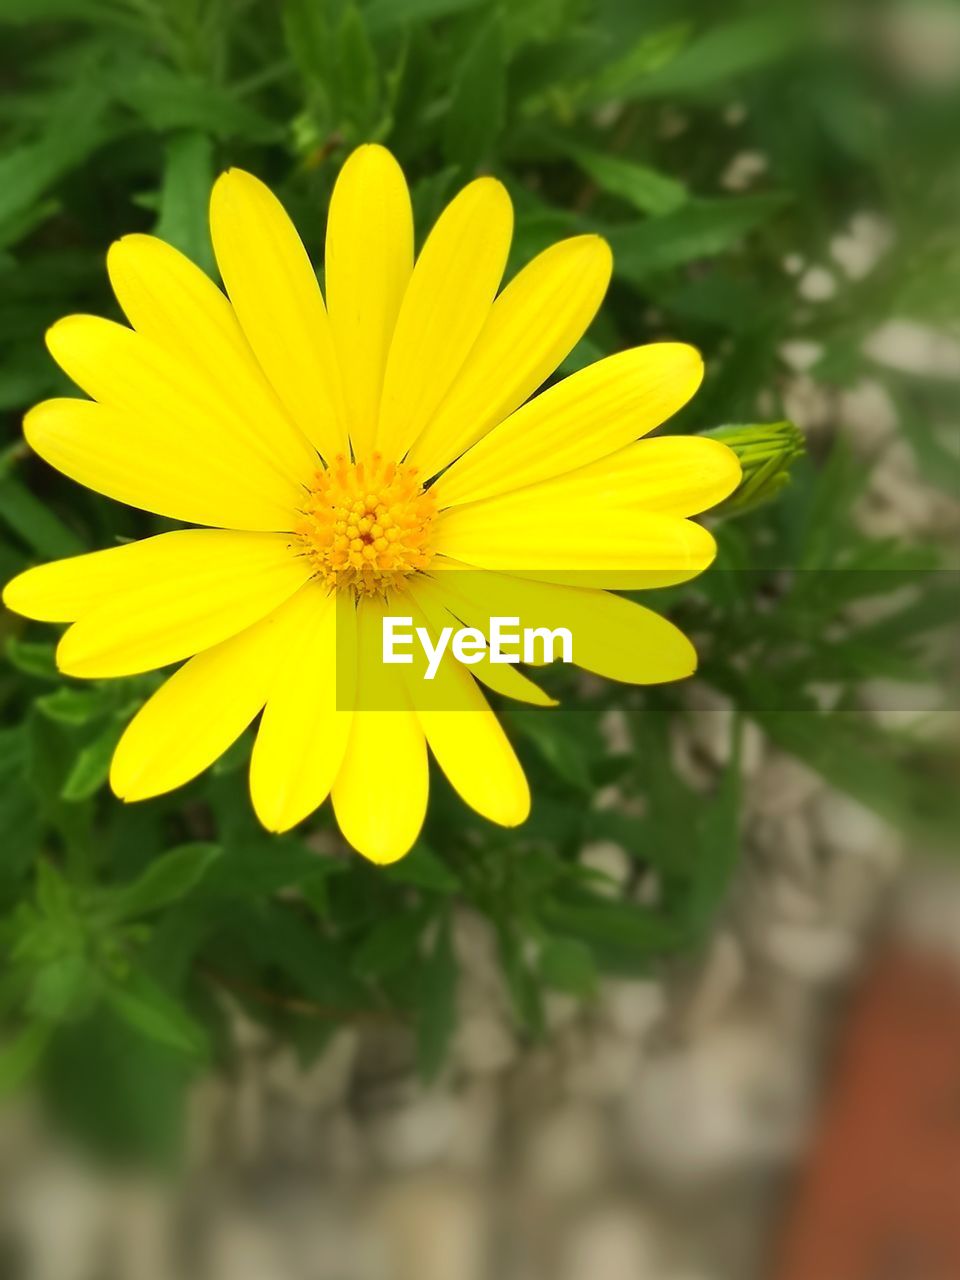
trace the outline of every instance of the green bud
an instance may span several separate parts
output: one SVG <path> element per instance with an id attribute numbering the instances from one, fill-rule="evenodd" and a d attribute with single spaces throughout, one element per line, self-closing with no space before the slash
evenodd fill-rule
<path id="1" fill-rule="evenodd" d="M 790 481 L 790 470 L 796 460 L 805 454 L 805 439 L 800 430 L 788 420 L 775 423 L 723 426 L 702 433 L 726 444 L 736 454 L 744 474 L 737 489 L 718 510 L 719 514 L 730 515 L 741 514 L 773 500 Z"/>

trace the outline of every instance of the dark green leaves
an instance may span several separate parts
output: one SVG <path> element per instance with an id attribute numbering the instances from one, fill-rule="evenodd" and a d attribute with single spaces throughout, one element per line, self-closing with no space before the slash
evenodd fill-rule
<path id="1" fill-rule="evenodd" d="M 111 134 L 104 117 L 105 104 L 100 92 L 76 89 L 62 99 L 51 100 L 51 111 L 43 132 L 36 138 L 8 148 L 0 158 L 0 248 L 13 244 L 54 212 L 58 205 L 51 191 L 64 176 L 89 159 Z"/>
<path id="2" fill-rule="evenodd" d="M 427 22 L 477 8 L 484 4 L 484 0 L 367 0 L 363 8 L 370 31 L 380 34 L 397 28 Z"/>
<path id="3" fill-rule="evenodd" d="M 633 97 L 671 97 L 706 92 L 760 67 L 772 66 L 798 44 L 802 34 L 799 23 L 783 6 L 777 5 L 770 12 L 724 21 L 706 30 L 677 51 L 675 55 L 623 87 L 626 94 Z"/>
<path id="4" fill-rule="evenodd" d="M 436 933 L 421 969 L 418 1005 L 420 1010 L 417 1030 L 418 1062 L 421 1075 L 426 1082 L 435 1077 L 443 1062 L 447 1046 L 455 1027 L 455 1004 L 457 969 L 453 952 L 449 918 L 444 915 L 438 923 Z"/>
<path id="5" fill-rule="evenodd" d="M 114 717 L 94 738 L 81 748 L 62 787 L 61 796 L 65 801 L 82 801 L 92 796 L 106 783 L 113 754 L 125 726 L 126 715 Z"/>
<path id="6" fill-rule="evenodd" d="M 571 146 L 568 151 L 574 161 L 604 192 L 627 202 L 642 213 L 658 216 L 671 213 L 686 201 L 688 194 L 682 183 L 638 161 L 625 159 L 596 150 Z"/>
<path id="7" fill-rule="evenodd" d="M 0 473 L 0 518 L 26 545 L 37 557 L 58 558 L 77 554 L 86 549 L 81 540 L 56 514 L 49 506 L 39 500 L 13 475 Z"/>
<path id="8" fill-rule="evenodd" d="M 135 919 L 168 906 L 188 894 L 198 885 L 222 851 L 218 845 L 206 843 L 194 843 L 170 850 L 151 863 L 146 870 L 134 883 L 122 887 L 110 896 L 108 910 L 109 918 L 116 920 Z"/>
<path id="9" fill-rule="evenodd" d="M 162 1045 L 191 1056 L 203 1056 L 207 1050 L 207 1036 L 179 1003 L 143 973 L 137 973 L 124 980 L 108 984 L 105 991 L 106 1003 L 119 1018 L 137 1032 Z"/>
<path id="10" fill-rule="evenodd" d="M 461 886 L 460 880 L 440 858 L 423 844 L 418 843 L 404 858 L 389 867 L 385 873 L 386 877 L 395 882 L 445 894 L 455 893 Z"/>
<path id="11" fill-rule="evenodd" d="M 428 913 L 421 908 L 407 910 L 399 914 L 378 921 L 364 939 L 353 958 L 354 971 L 362 978 L 377 979 L 391 974 L 410 962 L 416 953 L 420 937 L 428 918 Z"/>
<path id="12" fill-rule="evenodd" d="M 692 200 L 670 213 L 644 222 L 610 228 L 606 233 L 614 252 L 616 274 L 629 283 L 638 284 L 653 276 L 702 259 L 711 258 L 740 246 L 749 234 L 772 218 L 784 205 L 785 197 L 779 193 L 750 196 Z"/>
<path id="13" fill-rule="evenodd" d="M 445 151 L 447 159 L 469 172 L 482 162 L 491 160 L 504 121 L 506 105 L 506 71 L 504 41 L 501 20 L 494 14 L 468 49 L 461 67 L 446 117 L 445 134 Z"/>
<path id="14" fill-rule="evenodd" d="M 212 143 L 208 135 L 197 130 L 173 135 L 166 144 L 163 179 L 155 234 L 177 248 L 209 274 L 215 270 L 208 226 L 208 207 L 211 187 L 215 175 Z"/>

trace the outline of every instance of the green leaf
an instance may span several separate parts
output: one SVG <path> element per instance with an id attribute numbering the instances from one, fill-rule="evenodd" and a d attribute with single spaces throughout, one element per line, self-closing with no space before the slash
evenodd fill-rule
<path id="1" fill-rule="evenodd" d="M 49 859 L 44 858 L 37 862 L 36 873 L 36 902 L 42 914 L 61 928 L 68 937 L 73 932 L 75 917 L 73 893 L 67 881 Z"/>
<path id="2" fill-rule="evenodd" d="M 101 92 L 89 86 L 76 86 L 48 116 L 42 136 L 36 140 L 7 148 L 0 158 L 0 246 L 14 243 L 36 222 L 43 220 L 57 208 L 56 203 L 45 199 L 46 193 L 65 175 L 85 161 L 110 135 L 111 131 L 103 121 L 105 102 Z"/>
<path id="3" fill-rule="evenodd" d="M 701 93 L 746 73 L 779 61 L 797 44 L 801 34 L 801 28 L 794 15 L 786 13 L 782 6 L 776 6 L 772 12 L 738 18 L 720 24 L 687 44 L 661 66 L 623 86 L 624 95 L 630 97 L 662 97 Z"/>
<path id="4" fill-rule="evenodd" d="M 596 989 L 597 971 L 592 951 L 583 942 L 567 938 L 552 938 L 543 946 L 539 959 L 540 976 L 547 985 L 582 998 L 591 995 Z"/>
<path id="5" fill-rule="evenodd" d="M 684 184 L 646 165 L 585 147 L 571 146 L 565 149 L 579 167 L 606 193 L 626 201 L 641 212 L 657 217 L 676 211 L 689 197 Z"/>
<path id="6" fill-rule="evenodd" d="M 541 918 L 546 927 L 555 932 L 573 936 L 594 945 L 613 947 L 645 957 L 672 950 L 680 939 L 680 932 L 675 924 L 646 907 L 613 901 L 603 901 L 583 896 L 563 901 L 548 901 L 542 907 Z"/>
<path id="7" fill-rule="evenodd" d="M 13 666 L 30 677 L 47 680 L 60 680 L 60 674 L 57 668 L 55 657 L 56 646 L 50 643 L 21 641 L 18 637 L 10 636 L 6 642 L 6 653 Z"/>
<path id="8" fill-rule="evenodd" d="M 62 686 L 54 692 L 37 698 L 35 705 L 47 718 L 62 724 L 80 727 L 105 714 L 112 702 L 112 694 L 102 689 L 89 690 Z"/>
<path id="9" fill-rule="evenodd" d="M 121 1020 L 147 1038 L 191 1056 L 202 1057 L 208 1053 L 208 1042 L 206 1034 L 179 1003 L 144 973 L 136 970 L 124 983 L 112 982 L 105 988 L 105 998 L 108 1005 Z"/>
<path id="10" fill-rule="evenodd" d="M 491 156 L 504 123 L 506 107 L 506 60 L 501 20 L 495 13 L 471 45 L 459 70 L 452 99 L 447 113 L 444 144 L 446 158 L 469 171 Z"/>
<path id="11" fill-rule="evenodd" d="M 34 805 L 45 823 L 49 823 L 60 833 L 71 856 L 86 864 L 93 852 L 90 803 L 64 802 L 60 793 L 75 759 L 75 729 L 58 723 L 45 716 L 34 706 L 25 720 L 26 748 L 26 775 Z"/>
<path id="12" fill-rule="evenodd" d="M 321 86 L 332 79 L 331 57 L 333 46 L 331 35 L 330 5 L 329 0 L 283 0 L 283 25 L 286 46 L 305 81 L 311 88 Z"/>
<path id="13" fill-rule="evenodd" d="M 425 1082 L 433 1081 L 442 1066 L 455 1025 L 455 1001 L 457 981 L 457 968 L 452 945 L 449 919 L 445 917 L 439 925 L 432 949 L 421 965 L 417 1033 L 418 1064 L 421 1077 Z"/>
<path id="14" fill-rule="evenodd" d="M 95 794 L 107 781 L 112 758 L 120 737 L 125 727 L 126 716 L 116 718 L 91 741 L 81 749 L 62 787 L 61 796 L 65 801 L 72 802 L 84 800 Z"/>
<path id="15" fill-rule="evenodd" d="M 240 137 L 247 143 L 272 139 L 280 132 L 279 127 L 266 119 L 228 90 L 207 80 L 181 73 L 158 62 L 143 62 L 131 65 L 125 77 L 118 77 L 116 86 L 119 94 L 153 131 L 160 133 L 176 130 L 197 130 L 223 140 Z"/>
<path id="16" fill-rule="evenodd" d="M 454 871 L 431 850 L 423 844 L 417 843 L 404 858 L 384 869 L 384 877 L 395 882 L 445 894 L 456 893 L 461 887 L 461 881 Z"/>
<path id="17" fill-rule="evenodd" d="M 40 965 L 33 977 L 26 1006 L 32 1014 L 47 1021 L 55 1021 L 84 1012 L 88 1008 L 94 993 L 96 977 L 85 955 L 79 951 L 71 951 L 56 957 Z"/>
<path id="18" fill-rule="evenodd" d="M 173 136 L 165 145 L 163 180 L 160 193 L 159 214 L 154 234 L 179 249 L 208 274 L 213 274 L 215 267 L 208 223 L 208 207 L 214 176 L 213 144 L 207 133 L 190 131 Z"/>
<path id="19" fill-rule="evenodd" d="M 37 498 L 13 476 L 8 475 L 0 479 L 0 518 L 41 558 L 60 558 L 77 554 L 87 549 L 80 538 L 60 520 L 48 506 Z"/>
<path id="20" fill-rule="evenodd" d="M 487 2 L 487 0 L 368 0 L 363 9 L 369 31 L 378 35 L 408 25 L 422 24 L 433 20 L 469 10 Z"/>
<path id="21" fill-rule="evenodd" d="M 616 274 L 621 278 L 632 283 L 644 283 L 650 276 L 702 259 L 714 257 L 735 247 L 752 231 L 766 222 L 784 206 L 786 196 L 776 193 L 740 197 L 692 200 L 672 213 L 642 223 L 607 228 L 604 233 L 613 248 Z"/>
<path id="22" fill-rule="evenodd" d="M 222 858 L 214 862 L 204 877 L 203 896 L 248 898 L 259 901 L 283 889 L 301 887 L 306 881 L 319 877 L 326 878 L 343 873 L 343 862 L 320 856 L 302 841 L 293 836 L 280 837 L 263 835 L 260 839 L 226 844 Z"/>
<path id="23" fill-rule="evenodd" d="M 43 1054 L 50 1040 L 53 1028 L 49 1023 L 35 1022 L 28 1027 L 12 1040 L 0 1047 L 0 1099 L 4 1098 L 14 1091 L 30 1076 Z"/>
<path id="24" fill-rule="evenodd" d="M 19 878 L 35 855 L 39 844 L 39 815 L 28 784 L 27 769 L 29 744 L 23 725 L 0 731 L 0 891 L 15 884 L 19 893 Z"/>
<path id="25" fill-rule="evenodd" d="M 534 745 L 541 756 L 558 775 L 583 792 L 590 792 L 593 786 L 589 756 L 583 737 L 577 730 L 574 718 L 561 712 L 547 712 L 511 707 L 509 714 L 510 722 Z"/>
<path id="26" fill-rule="evenodd" d="M 112 9 L 107 0 L 0 0 L 0 23 L 13 25 L 32 24 L 42 21 L 68 21 L 73 20 L 102 21 L 110 18 Z"/>
<path id="27" fill-rule="evenodd" d="M 380 94 L 379 83 L 379 70 L 376 56 L 370 42 L 364 17 L 355 4 L 350 4 L 343 13 L 338 34 L 338 46 L 339 54 L 337 63 L 338 105 L 343 121 L 361 132 L 372 127 L 377 115 Z"/>
<path id="28" fill-rule="evenodd" d="M 663 67 L 671 63 L 687 43 L 690 35 L 690 25 L 686 22 L 671 24 L 644 34 L 626 53 L 605 65 L 588 87 L 588 102 L 598 103 L 627 96 L 637 84 L 642 84 Z"/>
<path id="29" fill-rule="evenodd" d="M 181 846 L 169 851 L 153 862 L 136 881 L 112 893 L 107 905 L 107 917 L 112 920 L 135 919 L 163 908 L 187 895 L 203 878 L 212 864 L 221 857 L 222 850 L 219 845 L 199 842 Z"/>
<path id="30" fill-rule="evenodd" d="M 407 965 L 416 953 L 419 939 L 428 917 L 424 910 L 409 910 L 378 921 L 360 945 L 353 958 L 353 967 L 358 976 L 368 979 L 377 979 L 388 975 Z"/>

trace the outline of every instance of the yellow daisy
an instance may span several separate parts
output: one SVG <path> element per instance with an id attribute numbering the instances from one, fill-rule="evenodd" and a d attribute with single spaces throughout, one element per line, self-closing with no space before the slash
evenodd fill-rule
<path id="1" fill-rule="evenodd" d="M 503 613 L 532 626 L 574 625 L 576 664 L 616 680 L 645 684 L 688 676 L 697 661 L 690 642 L 668 620 L 607 590 L 686 580 L 705 569 L 716 552 L 710 533 L 688 519 L 729 495 L 741 473 L 731 450 L 698 436 L 637 440 L 682 407 L 702 380 L 702 360 L 690 346 L 663 342 L 615 354 L 531 397 L 583 335 L 600 305 L 611 275 L 611 251 L 596 235 L 570 238 L 540 253 L 499 292 L 512 234 L 512 204 L 502 184 L 486 176 L 468 184 L 443 211 L 415 261 L 411 205 L 403 174 L 388 150 L 364 145 L 347 159 L 332 195 L 326 237 L 326 303 L 297 231 L 272 193 L 251 174 L 231 169 L 214 185 L 210 213 L 213 244 L 226 295 L 178 251 L 148 235 L 125 236 L 108 251 L 109 278 L 131 327 L 83 314 L 62 319 L 46 335 L 51 355 L 90 399 L 50 399 L 28 413 L 23 430 L 32 449 L 67 476 L 116 500 L 201 528 L 188 528 L 30 569 L 6 585 L 4 603 L 30 618 L 69 625 L 56 652 L 61 671 L 80 678 L 117 677 L 184 663 L 137 712 L 117 747 L 109 779 L 116 794 L 129 802 L 165 793 L 203 772 L 261 714 L 249 771 L 252 803 L 266 828 L 283 832 L 330 797 L 345 839 L 377 863 L 402 857 L 418 836 L 428 803 L 427 745 L 462 798 L 487 818 L 510 827 L 526 819 L 530 795 L 520 764 L 477 682 L 531 703 L 551 702 L 517 667 L 443 660 L 440 677 L 456 710 L 420 706 L 411 688 L 412 668 L 396 668 L 403 701 L 393 709 L 363 704 L 386 612 L 402 613 L 435 628 Z"/>

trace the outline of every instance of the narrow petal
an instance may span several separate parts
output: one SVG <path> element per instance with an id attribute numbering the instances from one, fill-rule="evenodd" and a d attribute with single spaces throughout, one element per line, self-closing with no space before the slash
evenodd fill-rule
<path id="1" fill-rule="evenodd" d="M 165 451 L 176 457 L 184 471 L 195 471 L 197 481 L 215 491 L 225 472 L 236 477 L 242 493 L 261 492 L 264 520 L 270 528 L 290 528 L 304 488 L 314 473 L 316 458 L 303 439 L 288 432 L 282 415 L 263 417 L 225 391 L 216 379 L 149 338 L 103 318 L 75 315 L 57 322 L 47 333 L 47 345 L 58 364 L 89 395 L 109 410 L 114 440 L 119 432 L 125 461 L 136 467 L 140 452 Z M 211 491 L 210 513 L 225 516 L 231 513 L 231 493 L 218 496 Z M 181 507 L 174 490 L 164 512 L 174 517 Z"/>
<path id="2" fill-rule="evenodd" d="M 468 572 L 453 567 L 443 574 L 443 590 L 456 605 L 459 600 L 471 615 L 470 623 L 488 632 L 490 617 L 518 618 L 520 628 L 567 628 L 573 635 L 573 664 L 604 677 L 632 684 L 653 684 L 685 678 L 696 670 L 696 654 L 689 640 L 671 622 L 647 608 L 609 592 L 545 583 L 506 574 Z"/>
<path id="3" fill-rule="evenodd" d="M 702 380 L 703 364 L 695 349 L 684 344 L 662 343 L 636 348 L 601 360 L 541 393 L 491 431 L 448 469 L 434 487 L 441 507 L 478 500 L 546 480 L 602 458 L 659 426 L 689 400 Z"/>
<path id="4" fill-rule="evenodd" d="M 413 217 L 407 185 L 399 165 L 388 150 L 375 144 L 357 147 L 342 167 L 331 198 L 326 236 L 325 273 L 328 313 L 342 376 L 348 428 L 355 457 L 364 457 L 372 451 L 387 356 L 400 307 L 413 267 Z"/>
<path id="5" fill-rule="evenodd" d="M 327 593 L 310 583 L 286 607 L 293 619 L 288 645 L 281 666 L 276 670 L 251 757 L 250 786 L 254 808 L 262 824 L 272 831 L 287 831 L 310 814 L 325 800 L 341 766 L 354 713 L 352 691 L 345 690 L 343 662 L 356 659 L 355 640 L 348 632 L 355 631 L 355 611 L 352 600 Z"/>
<path id="6" fill-rule="evenodd" d="M 541 253 L 515 276 L 495 301 L 486 322 L 461 371 L 439 409 L 414 444 L 408 459 L 419 466 L 425 476 L 431 476 L 466 450 L 531 396 L 575 346 L 593 320 L 608 286 L 612 268 L 612 256 L 606 242 L 596 235 L 586 235 L 564 240 Z"/>
<path id="7" fill-rule="evenodd" d="M 556 706 L 557 702 L 512 664 L 492 663 L 487 655 L 471 667 L 471 671 L 475 679 L 501 695 L 523 702 L 544 707 Z M 456 615 L 449 606 L 454 603 L 443 594 L 444 572 L 435 579 L 420 575 L 413 579 L 408 589 L 410 595 L 429 621 L 434 634 L 449 626 L 455 630 L 460 627 L 473 625 L 469 618 Z"/>
<path id="8" fill-rule="evenodd" d="M 300 489 L 265 471 L 261 464 L 238 444 L 215 446 L 202 435 L 157 414 L 137 416 L 86 400 L 64 398 L 45 401 L 30 410 L 24 419 L 24 435 L 31 448 L 44 460 L 70 478 L 114 500 L 173 519 L 222 528 L 258 531 L 280 531 L 291 528 Z"/>
<path id="9" fill-rule="evenodd" d="M 489 508 L 499 504 L 535 507 L 552 504 L 559 510 L 572 503 L 572 510 L 636 510 L 682 518 L 704 512 L 721 502 L 736 489 L 741 479 L 741 468 L 735 453 L 720 441 L 706 436 L 662 436 L 641 440 L 581 468 L 521 490 L 516 490 L 490 501 Z M 474 506 L 464 506 L 456 511 L 474 510 Z M 475 503 L 476 510 L 488 504 Z"/>
<path id="10" fill-rule="evenodd" d="M 345 757 L 333 787 L 332 798 L 337 821 L 347 841 L 369 860 L 383 864 L 395 861 L 407 853 L 419 834 L 426 813 L 429 781 L 425 738 L 416 715 L 408 703 L 395 709 L 358 709 L 354 715 Z M 386 671 L 380 660 L 383 605 L 372 599 L 364 599 L 358 611 L 358 702 L 369 704 L 369 693 L 364 691 L 365 682 L 380 683 Z M 402 695 L 402 678 L 396 677 Z"/>
<path id="11" fill-rule="evenodd" d="M 187 783 L 211 765 L 239 736 L 263 707 L 274 673 L 284 663 L 293 604 L 308 588 L 254 625 L 190 659 L 163 684 L 138 711 L 120 739 L 111 764 L 110 781 L 113 792 L 125 801 L 136 801 L 163 794 Z"/>
<path id="12" fill-rule="evenodd" d="M 210 543 L 207 531 L 177 531 L 47 563 L 27 570 L 8 582 L 3 593 L 3 603 L 12 610 L 36 620 L 51 622 L 72 622 L 145 582 L 152 581 L 157 574 L 169 573 L 170 566 L 211 545 L 216 545 L 219 535 Z"/>
<path id="13" fill-rule="evenodd" d="M 212 240 L 220 272 L 243 331 L 265 374 L 295 423 L 326 460 L 348 449 L 341 382 L 331 330 L 317 278 L 301 240 L 281 204 L 263 183 L 243 170 L 231 169 L 217 180 L 212 193 L 210 215 Z"/>
<path id="14" fill-rule="evenodd" d="M 510 828 L 526 820 L 530 810 L 530 792 L 523 770 L 499 721 L 489 707 L 470 670 L 449 655 L 442 660 L 430 686 L 426 706 L 422 663 L 404 666 L 402 670 L 419 721 L 431 750 L 451 784 L 465 802 L 485 818 Z M 426 615 L 410 602 L 415 626 L 427 627 L 436 643 L 437 629 L 431 625 Z"/>
<path id="15" fill-rule="evenodd" d="M 436 524 L 435 545 L 439 553 L 481 569 L 498 570 L 581 585 L 626 588 L 659 587 L 685 581 L 706 569 L 716 556 L 716 544 L 711 534 L 701 526 L 680 517 L 639 509 L 628 494 L 597 505 L 589 491 L 568 493 L 559 502 L 545 484 L 444 511 Z"/>
<path id="16" fill-rule="evenodd" d="M 164 242 L 148 235 L 128 235 L 112 245 L 107 260 L 111 283 L 118 300 L 133 328 L 179 358 L 197 367 L 198 375 L 213 387 L 235 413 L 259 431 L 274 452 L 291 461 L 301 475 L 315 465 L 314 450 L 288 416 L 263 373 L 238 322 L 233 308 L 220 289 L 193 262 Z"/>
<path id="17" fill-rule="evenodd" d="M 512 206 L 504 186 L 492 178 L 479 178 L 462 190 L 442 213 L 420 253 L 401 306 L 387 361 L 376 444 L 383 456 L 400 459 L 432 417 L 456 377 L 488 317 L 506 265 L 512 233 Z"/>
<path id="18" fill-rule="evenodd" d="M 143 672 L 181 660 L 222 641 L 264 617 L 296 592 L 312 574 L 306 559 L 293 554 L 285 535 L 184 529 L 148 540 L 158 547 L 149 575 L 131 576 L 137 560 L 129 556 L 122 583 L 90 611 L 84 610 L 60 641 L 57 653 L 58 667 L 67 674 L 84 678 L 112 677 Z"/>

